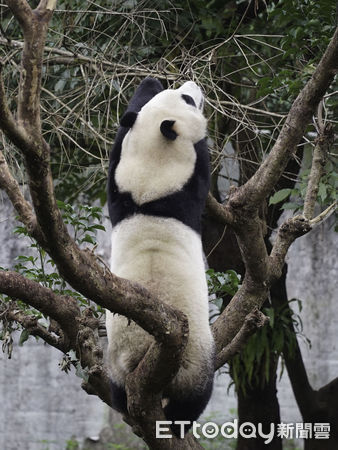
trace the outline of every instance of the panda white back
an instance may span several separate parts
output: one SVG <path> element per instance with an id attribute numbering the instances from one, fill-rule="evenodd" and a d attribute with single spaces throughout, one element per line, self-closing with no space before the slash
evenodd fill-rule
<path id="1" fill-rule="evenodd" d="M 209 167 L 206 140 L 206 121 L 201 111 L 203 104 L 203 95 L 195 83 L 187 82 L 178 90 L 164 90 L 158 81 L 147 78 L 138 88 L 123 119 L 110 162 L 108 192 L 110 214 L 113 223 L 111 269 L 116 275 L 141 283 L 160 301 L 170 304 L 187 315 L 189 323 L 189 336 L 181 367 L 163 395 L 169 400 L 164 410 L 168 420 L 196 420 L 208 402 L 213 385 L 213 340 L 209 325 L 208 296 L 200 234 L 200 220 L 209 186 Z M 126 398 L 124 390 L 125 377 L 136 367 L 153 341 L 152 337 L 134 323 L 129 324 L 127 318 L 107 312 L 106 322 L 109 346 L 108 350 L 113 390 L 113 401 L 116 409 L 126 413 Z M 137 97 L 148 97 L 143 93 L 150 89 L 158 92 L 142 105 L 137 104 Z"/>

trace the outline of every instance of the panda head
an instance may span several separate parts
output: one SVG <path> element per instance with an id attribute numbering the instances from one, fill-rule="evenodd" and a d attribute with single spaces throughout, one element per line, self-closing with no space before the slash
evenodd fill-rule
<path id="1" fill-rule="evenodd" d="M 193 81 L 188 81 L 182 85 L 178 90 L 170 89 L 164 90 L 155 96 L 141 108 L 140 113 L 129 111 L 121 118 L 121 126 L 132 129 L 137 120 L 142 123 L 148 130 L 153 129 L 169 140 L 175 140 L 178 135 L 189 139 L 195 143 L 205 137 L 206 131 L 206 121 L 202 114 L 204 103 L 204 98 L 201 89 Z M 136 130 L 135 133 L 140 133 L 140 130 Z"/>
<path id="2" fill-rule="evenodd" d="M 184 83 L 179 89 L 164 89 L 148 101 L 138 112 L 129 111 L 121 118 L 121 126 L 129 129 L 123 140 L 120 161 L 115 172 L 115 180 L 120 192 L 129 192 L 137 204 L 141 204 L 164 197 L 180 190 L 193 174 L 196 160 L 195 144 L 206 137 L 206 120 L 202 114 L 204 99 L 201 89 L 192 81 Z"/>

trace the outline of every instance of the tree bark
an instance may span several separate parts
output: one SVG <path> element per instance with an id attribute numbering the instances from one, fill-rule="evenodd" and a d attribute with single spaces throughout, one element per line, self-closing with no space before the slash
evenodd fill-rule
<path id="1" fill-rule="evenodd" d="M 239 426 L 245 422 L 249 422 L 255 425 L 257 430 L 259 422 L 262 425 L 262 431 L 267 436 L 271 430 L 271 424 L 277 425 L 281 422 L 279 404 L 277 396 L 277 390 L 276 385 L 277 377 L 276 373 L 278 358 L 271 355 L 269 367 L 269 380 L 259 385 L 255 385 L 247 388 L 245 393 L 239 388 L 237 392 L 238 398 L 238 408 Z M 270 443 L 265 443 L 266 438 L 262 438 L 257 432 L 257 438 L 248 439 L 239 435 L 236 450 L 282 450 L 282 440 L 276 436 L 275 430 L 274 437 Z M 259 368 L 256 364 L 254 371 L 261 370 L 264 374 L 264 367 Z"/>

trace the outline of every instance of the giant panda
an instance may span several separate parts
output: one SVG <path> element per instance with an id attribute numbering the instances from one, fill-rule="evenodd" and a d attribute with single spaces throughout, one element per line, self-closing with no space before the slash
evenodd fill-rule
<path id="1" fill-rule="evenodd" d="M 214 344 L 208 317 L 208 295 L 201 241 L 201 217 L 209 187 L 210 178 L 209 159 L 206 137 L 206 121 L 202 112 L 204 100 L 201 90 L 194 82 L 187 82 L 177 89 L 164 89 L 160 81 L 148 77 L 138 87 L 122 119 L 110 157 L 108 184 L 108 208 L 113 227 L 112 240 L 111 271 L 117 275 L 140 283 L 153 293 L 154 297 L 182 311 L 188 317 L 189 334 L 180 369 L 163 394 L 164 413 L 168 421 L 196 421 L 208 403 L 212 391 L 214 372 Z M 108 357 L 111 374 L 113 407 L 123 413 L 127 413 L 127 401 L 124 387 L 126 375 L 134 370 L 154 340 L 152 336 L 123 316 L 107 311 L 106 322 L 108 341 Z M 174 432 L 179 430 L 173 426 Z"/>

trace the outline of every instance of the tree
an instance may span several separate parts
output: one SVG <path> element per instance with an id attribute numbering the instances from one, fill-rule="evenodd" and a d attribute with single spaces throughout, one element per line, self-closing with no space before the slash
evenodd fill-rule
<path id="1" fill-rule="evenodd" d="M 88 393 L 96 395 L 110 405 L 109 377 L 102 361 L 102 352 L 95 333 L 100 324 L 91 307 L 83 308 L 78 300 L 79 296 L 101 307 L 124 315 L 135 322 L 155 337 L 156 342 L 136 369 L 128 378 L 127 387 L 129 414 L 126 419 L 151 448 L 201 448 L 190 434 L 183 440 L 175 439 L 159 441 L 155 439 L 154 421 L 164 419 L 161 407 L 161 392 L 179 366 L 179 355 L 185 346 L 187 321 L 183 314 L 156 300 L 141 286 L 111 274 L 93 252 L 80 247 L 68 231 L 62 212 L 63 205 L 56 200 L 51 163 L 55 141 L 52 135 L 48 143 L 44 134 L 50 125 L 49 111 L 41 113 L 41 91 L 46 92 L 40 81 L 48 70 L 44 60 L 45 43 L 49 24 L 56 6 L 56 0 L 41 0 L 33 10 L 25 0 L 7 0 L 7 4 L 21 28 L 23 43 L 4 37 L 7 48 L 22 49 L 17 105 L 8 96 L 3 80 L 0 85 L 0 126 L 7 139 L 6 145 L 14 144 L 19 152 L 17 156 L 24 164 L 29 186 L 31 201 L 26 200 L 19 185 L 8 165 L 8 152 L 0 158 L 0 187 L 6 192 L 26 230 L 42 250 L 50 255 L 60 275 L 75 291 L 60 292 L 11 270 L 1 270 L 0 275 L 0 292 L 9 297 L 2 300 L 1 320 L 18 323 L 31 334 L 39 337 L 66 354 L 73 350 L 86 375 L 83 387 Z M 337 68 L 338 54 L 338 36 L 336 31 L 324 54 L 292 105 L 285 118 L 273 113 L 285 121 L 266 159 L 255 172 L 249 166 L 241 186 L 230 190 L 228 200 L 222 204 L 210 194 L 207 207 L 208 213 L 223 226 L 228 225 L 235 235 L 245 269 L 242 285 L 212 326 L 218 350 L 216 368 L 220 367 L 240 350 L 251 334 L 266 323 L 266 317 L 259 311 L 274 283 L 281 277 L 286 254 L 293 241 L 299 236 L 310 231 L 315 224 L 325 219 L 335 207 L 334 203 L 317 217 L 313 217 L 322 169 L 321 157 L 330 136 L 330 128 L 319 126 L 319 137 L 309 179 L 303 213 L 288 220 L 279 227 L 272 249 L 268 251 L 264 238 L 265 234 L 264 204 L 278 183 L 304 134 L 306 128 L 332 81 Z M 86 66 L 93 79 L 97 79 L 103 66 L 113 65 L 115 71 L 127 71 L 127 66 L 94 56 L 67 50 L 69 35 L 65 35 L 59 45 L 49 47 L 51 65 L 58 75 L 61 65 L 78 63 Z M 214 142 L 223 149 L 225 139 L 220 132 L 222 114 L 236 103 L 223 100 L 225 83 L 219 70 L 209 96 Z M 88 114 L 88 121 L 78 114 L 77 118 L 88 132 L 87 139 L 80 138 L 77 144 L 85 148 L 89 142 L 93 157 L 104 140 L 91 122 L 101 114 Z M 170 67 L 183 66 L 186 58 L 179 53 L 179 45 L 187 42 L 178 35 L 178 40 L 172 48 L 168 65 L 164 70 L 158 66 L 154 72 L 160 76 L 176 80 L 182 72 L 175 73 Z M 226 53 L 223 45 L 213 43 L 212 49 L 205 47 L 188 62 L 220 65 Z M 150 71 L 138 61 L 136 52 L 131 51 L 127 76 L 131 76 L 133 68 L 138 76 Z M 22 302 L 50 318 L 49 330 L 40 325 L 37 316 L 23 306 Z M 251 130 L 240 128 L 234 135 L 243 153 L 241 132 L 249 142 Z M 74 95 L 69 105 L 61 104 L 68 119 L 77 106 Z M 133 19 L 133 13 L 119 12 L 117 24 L 123 36 L 123 22 L 126 17 Z M 154 59 L 159 58 L 158 47 L 146 49 L 143 43 L 137 47 L 137 51 L 149 52 Z M 205 24 L 200 29 L 201 37 L 208 37 L 209 27 Z M 221 25 L 217 21 L 217 10 L 210 11 L 219 27 L 217 34 L 221 33 Z M 233 32 L 232 36 L 239 50 L 244 48 Z M 195 70 L 203 82 L 203 68 L 195 66 Z M 202 5 L 197 1 L 193 6 L 201 13 Z M 116 60 L 121 57 L 118 46 L 114 53 Z M 249 105 L 247 109 L 257 113 L 263 112 Z M 53 100 L 60 102 L 57 96 L 47 91 Z M 106 31 L 106 22 L 97 24 Z M 252 63 L 248 61 L 249 70 L 254 70 Z M 14 86 L 8 81 L 9 90 Z M 85 19 L 92 20 L 89 13 Z M 97 47 L 104 44 L 98 40 Z"/>

